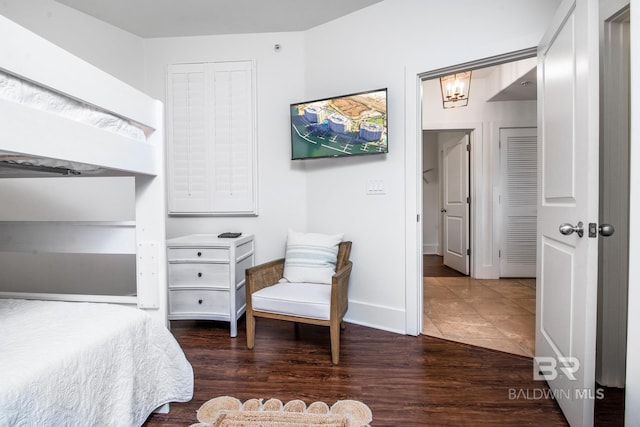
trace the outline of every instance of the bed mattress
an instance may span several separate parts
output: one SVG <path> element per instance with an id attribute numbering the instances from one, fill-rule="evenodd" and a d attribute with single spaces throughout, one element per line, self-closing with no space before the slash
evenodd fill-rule
<path id="1" fill-rule="evenodd" d="M 67 97 L 9 74 L 0 71 L 0 98 L 42 110 L 73 120 L 124 136 L 140 142 L 146 142 L 146 135 L 142 129 L 129 121 L 107 112 L 102 111 L 94 107 Z"/>
<path id="2" fill-rule="evenodd" d="M 141 426 L 153 410 L 168 402 L 181 402 L 190 400 L 193 392 L 193 371 L 183 352 L 170 332 L 146 313 L 135 308 L 111 304 L 10 299 L 0 299 L 0 426 L 32 425 L 101 426 Z"/>

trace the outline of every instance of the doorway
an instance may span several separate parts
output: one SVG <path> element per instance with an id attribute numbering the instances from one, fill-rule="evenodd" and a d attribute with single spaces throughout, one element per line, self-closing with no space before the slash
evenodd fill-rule
<path id="1" fill-rule="evenodd" d="M 469 154 L 471 136 L 468 130 L 444 130 L 436 131 L 424 130 L 423 136 L 422 184 L 423 224 L 423 256 L 428 257 L 432 268 L 440 261 L 442 271 L 452 270 L 464 276 L 469 275 L 470 235 L 470 226 L 469 222 L 470 202 L 469 192 L 470 184 L 470 173 Z"/>
<path id="2" fill-rule="evenodd" d="M 619 55 L 613 61 L 620 61 L 609 72 L 619 73 L 621 64 L 627 69 L 613 77 L 605 77 L 601 80 L 614 84 L 613 88 L 603 88 L 604 105 L 600 106 L 606 110 L 608 101 L 615 100 L 614 104 L 624 104 L 625 111 L 615 110 L 616 106 L 608 106 L 617 112 L 604 115 L 605 140 L 609 141 L 612 135 L 606 134 L 607 120 L 612 127 L 624 130 L 626 145 L 616 148 L 601 143 L 601 177 L 611 178 L 613 172 L 620 172 L 623 184 L 611 184 L 610 180 L 602 179 L 600 191 L 603 195 L 600 212 L 601 222 L 619 222 L 622 226 L 621 235 L 628 236 L 629 190 L 629 171 L 620 170 L 620 164 L 627 165 L 629 157 L 629 121 L 621 125 L 617 120 L 622 116 L 629 118 L 629 77 L 628 73 L 629 47 L 628 43 L 629 17 L 627 8 L 626 14 L 616 15 L 604 25 L 610 36 L 625 38 L 622 42 L 622 48 L 617 50 L 610 46 L 604 51 Z M 603 286 L 603 276 L 610 282 L 610 274 L 604 274 L 607 268 L 615 268 L 621 276 L 626 277 L 629 270 L 628 264 L 620 266 L 605 260 L 607 254 L 615 253 L 615 250 L 604 249 L 599 260 L 601 271 L 599 283 L 598 308 L 598 343 L 600 351 L 615 348 L 615 355 L 610 357 L 618 359 L 617 365 L 622 368 L 622 374 L 618 375 L 624 387 L 624 370 L 626 351 L 626 315 L 627 301 L 626 296 L 627 284 L 615 287 L 615 292 L 611 293 L 611 286 Z M 603 328 L 607 328 L 605 319 L 607 310 L 610 322 L 617 324 L 617 329 L 610 325 L 610 330 L 615 332 L 613 339 L 618 342 L 612 345 L 602 332 Z M 622 207 L 621 212 L 626 218 L 613 220 L 606 218 L 607 214 L 616 216 L 621 213 L 611 213 L 611 206 Z M 612 202 L 605 193 L 611 192 L 612 187 L 623 198 Z M 611 366 L 599 352 L 598 357 L 598 368 Z M 610 294 L 609 300 L 616 300 L 614 309 L 605 307 L 606 293 Z M 628 253 L 613 256 L 619 263 L 628 260 Z M 602 244 L 601 250 L 614 242 L 601 240 Z M 628 249 L 629 241 L 627 237 L 620 246 Z M 624 392 L 621 396 L 614 397 L 619 403 L 624 401 Z M 598 382 L 604 377 L 598 373 Z M 607 75 L 607 64 L 603 72 Z M 471 222 L 476 224 L 478 219 L 476 218 Z M 606 171 L 607 164 L 612 169 Z M 596 407 L 604 402 L 598 401 Z M 609 394 L 613 389 L 607 389 Z M 614 42 L 621 42 L 619 38 Z"/>
<path id="3" fill-rule="evenodd" d="M 535 135 L 536 106 L 534 82 L 527 89 L 530 95 L 509 89 L 517 99 L 509 99 L 505 94 L 493 93 L 490 97 L 484 94 L 491 92 L 484 80 L 502 71 L 498 64 L 478 69 L 473 68 L 469 105 L 456 111 L 444 111 L 438 100 L 440 95 L 438 78 L 423 82 L 423 102 L 433 102 L 423 110 L 422 177 L 423 258 L 428 259 L 430 253 L 444 254 L 446 230 L 445 223 L 449 208 L 444 201 L 445 188 L 442 170 L 443 147 L 466 136 L 472 141 L 467 152 L 467 176 L 459 176 L 458 181 L 466 180 L 471 191 L 463 198 L 472 213 L 468 223 L 471 275 L 467 277 L 424 277 L 424 307 L 423 332 L 428 335 L 525 356 L 533 357 L 535 330 L 535 280 L 531 278 L 500 280 L 499 260 L 500 244 L 500 203 L 498 199 L 501 183 L 500 134 L 506 132 L 505 149 L 509 146 L 508 137 L 514 139 L 517 153 L 523 152 L 521 141 L 531 154 L 530 134 Z M 520 72 L 523 77 L 535 67 L 535 60 L 530 60 L 511 71 Z M 512 149 L 512 163 L 521 166 L 526 163 Z M 532 186 L 535 201 L 535 145 L 533 145 L 534 171 Z M 487 105 L 486 98 L 494 98 L 495 103 Z M 516 173 L 514 177 L 522 182 L 523 176 Z"/>
<path id="4" fill-rule="evenodd" d="M 422 80 L 422 180 L 421 184 L 422 196 L 422 254 L 446 254 L 445 242 L 437 236 L 447 237 L 447 219 L 451 225 L 459 224 L 456 217 L 448 218 L 449 207 L 445 206 L 442 171 L 438 166 L 442 161 L 442 140 L 449 138 L 453 140 L 466 133 L 470 141 L 468 148 L 468 178 L 458 178 L 469 184 L 469 192 L 464 199 L 469 215 L 467 223 L 467 251 L 468 269 L 457 269 L 478 279 L 497 279 L 501 277 L 535 278 L 536 121 L 537 121 L 536 59 L 530 56 L 501 57 L 496 63 L 467 68 L 472 74 L 467 107 L 445 109 L 441 100 L 441 89 L 438 76 Z M 461 252 L 454 244 L 452 254 Z M 515 76 L 511 82 L 504 75 Z"/>

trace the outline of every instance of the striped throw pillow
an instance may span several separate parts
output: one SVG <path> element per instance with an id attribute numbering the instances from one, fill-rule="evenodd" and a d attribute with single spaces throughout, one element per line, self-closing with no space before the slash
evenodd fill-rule
<path id="1" fill-rule="evenodd" d="M 285 280 L 291 282 L 302 282 L 331 284 L 332 277 L 335 272 L 338 249 L 338 244 L 343 240 L 343 234 L 328 235 L 316 233 L 302 233 L 290 230 L 288 232 L 284 271 L 283 275 Z"/>

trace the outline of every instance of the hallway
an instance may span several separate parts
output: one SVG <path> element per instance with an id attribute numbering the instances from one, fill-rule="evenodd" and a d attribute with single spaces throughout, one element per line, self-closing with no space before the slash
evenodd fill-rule
<path id="1" fill-rule="evenodd" d="M 476 280 L 465 276 L 453 277 L 427 277 L 429 271 L 425 268 L 423 305 L 424 309 L 423 334 L 436 337 L 520 355 L 532 357 L 535 350 L 535 279 Z"/>

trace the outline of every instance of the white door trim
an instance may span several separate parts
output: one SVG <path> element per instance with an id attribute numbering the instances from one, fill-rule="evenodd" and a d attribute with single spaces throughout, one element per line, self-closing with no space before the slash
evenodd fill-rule
<path id="1" fill-rule="evenodd" d="M 615 235 L 601 240 L 599 250 L 599 276 L 597 352 L 596 380 L 598 384 L 613 387 L 625 387 L 626 344 L 627 338 L 627 299 L 629 260 L 628 253 L 629 231 L 629 142 L 629 56 L 630 52 L 629 21 L 629 6 L 627 1 L 616 1 L 611 4 L 601 4 L 601 10 L 603 38 L 601 89 L 604 97 L 601 102 L 603 122 L 601 146 L 600 222 L 615 225 Z"/>
<path id="2" fill-rule="evenodd" d="M 640 365 L 636 361 L 640 359 L 640 310 L 629 310 L 628 316 L 626 385 L 625 396 L 625 424 L 630 426 L 640 424 L 640 405 L 637 404 L 640 398 Z M 630 182 L 629 259 L 635 260 L 640 259 L 640 208 L 640 167 L 630 169 Z M 640 165 L 640 136 L 639 127 L 632 124 L 640 122 L 640 84 L 631 84 L 631 117 L 630 160 L 631 164 Z M 640 282 L 640 263 L 634 262 L 629 265 L 629 283 L 634 285 L 629 287 L 628 302 L 630 307 L 640 307 L 640 287 L 636 285 Z M 631 0 L 631 40 L 637 40 L 639 36 L 637 23 L 640 23 L 640 5 L 638 0 Z M 631 43 L 631 76 L 636 75 L 640 69 L 640 43 Z"/>

